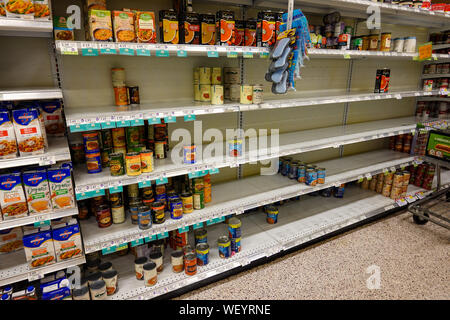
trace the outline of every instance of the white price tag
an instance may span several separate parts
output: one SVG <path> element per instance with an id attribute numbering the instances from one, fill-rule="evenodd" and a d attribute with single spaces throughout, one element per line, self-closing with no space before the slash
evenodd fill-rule
<path id="1" fill-rule="evenodd" d="M 61 52 L 64 56 L 64 54 L 73 55 L 78 55 L 78 50 L 77 43 L 73 42 L 61 42 L 60 49 L 61 47 Z"/>

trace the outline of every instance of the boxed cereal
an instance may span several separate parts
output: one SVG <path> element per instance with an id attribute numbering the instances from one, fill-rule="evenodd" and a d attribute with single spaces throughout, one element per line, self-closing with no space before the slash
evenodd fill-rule
<path id="1" fill-rule="evenodd" d="M 24 192 L 21 179 L 20 173 L 13 173 L 7 174 L 0 175 L 0 205 L 4 221 L 5 220 L 10 220 L 15 218 L 24 217 L 28 215 L 28 209 Z"/>
<path id="2" fill-rule="evenodd" d="M 55 40 L 62 40 L 71 41 L 75 40 L 74 33 L 73 29 L 67 27 L 67 21 L 66 17 L 60 16 L 54 16 L 53 20 L 54 30 L 54 34 Z"/>
<path id="3" fill-rule="evenodd" d="M 23 235 L 22 230 L 20 227 L 16 227 L 18 228 L 14 228 L 5 230 L 0 230 L 0 255 L 5 254 L 23 249 L 23 243 L 22 239 Z"/>
<path id="4" fill-rule="evenodd" d="M 17 140 L 19 147 L 20 156 L 43 154 L 45 152 L 46 138 L 45 129 L 43 132 L 43 121 L 38 109 L 34 108 L 21 108 L 19 109 L 13 110 L 12 115 Z"/>
<path id="5" fill-rule="evenodd" d="M 156 43 L 156 25 L 155 16 L 154 12 L 146 11 L 136 11 L 135 22 L 135 28 L 137 40 L 138 43 Z"/>
<path id="6" fill-rule="evenodd" d="M 30 215 L 34 214 L 47 213 L 52 211 L 52 207 L 50 197 L 50 190 L 46 170 L 27 171 L 22 174 L 23 182 L 29 211 Z"/>
<path id="7" fill-rule="evenodd" d="M 54 243 L 56 257 L 58 262 L 63 261 L 69 259 L 78 257 L 82 255 L 82 244 L 80 230 L 79 225 L 77 224 L 75 218 L 74 220 L 67 224 L 60 227 L 53 228 L 52 235 Z"/>
<path id="8" fill-rule="evenodd" d="M 10 115 L 7 109 L 0 108 L 0 159 L 9 159 L 17 157 L 17 145 L 15 133 L 13 123 L 11 122 Z"/>
<path id="9" fill-rule="evenodd" d="M 53 101 L 41 102 L 41 111 L 44 121 L 45 129 L 47 136 L 60 137 L 64 136 L 65 132 L 65 127 L 62 113 L 62 109 L 61 104 L 59 100 L 55 100 Z"/>
<path id="10" fill-rule="evenodd" d="M 113 20 L 114 34 L 116 42 L 135 42 L 135 35 L 134 16 L 134 12 L 120 11 L 112 11 Z"/>
<path id="11" fill-rule="evenodd" d="M 37 20 L 50 20 L 51 11 L 50 6 L 50 1 L 48 0 L 34 0 L 34 18 Z"/>
<path id="12" fill-rule="evenodd" d="M 23 237 L 23 243 L 25 251 L 26 259 L 28 263 L 30 268 L 35 268 L 56 263 L 54 246 L 52 237 L 52 233 L 49 227 L 40 228 L 35 231 L 30 231 L 25 233 Z"/>
<path id="13" fill-rule="evenodd" d="M 34 4 L 32 0 L 3 0 L 7 17 L 16 18 L 20 18 L 29 20 L 33 20 L 34 18 Z"/>
<path id="14" fill-rule="evenodd" d="M 111 12 L 107 10 L 95 10 L 91 9 L 93 10 L 89 10 L 88 17 L 88 40 L 93 41 L 102 41 L 113 42 L 114 38 L 113 36 L 113 32 L 111 16 Z"/>
<path id="15" fill-rule="evenodd" d="M 52 168 L 47 170 L 47 172 L 50 188 L 51 200 L 53 209 L 67 209 L 75 207 L 74 195 L 70 168 Z"/>

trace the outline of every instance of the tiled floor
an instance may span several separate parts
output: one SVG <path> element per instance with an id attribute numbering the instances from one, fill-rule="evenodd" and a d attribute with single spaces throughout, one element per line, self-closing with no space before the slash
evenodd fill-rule
<path id="1" fill-rule="evenodd" d="M 245 272 L 181 296 L 181 299 L 349 299 L 450 299 L 450 231 L 430 223 L 424 226 L 419 226 L 413 223 L 411 215 L 407 213 L 402 213 L 354 230 L 343 235 Z M 376 275 L 366 272 L 371 265 L 374 271 L 379 266 L 380 274 L 380 289 L 368 289 L 367 283 L 376 284 Z"/>

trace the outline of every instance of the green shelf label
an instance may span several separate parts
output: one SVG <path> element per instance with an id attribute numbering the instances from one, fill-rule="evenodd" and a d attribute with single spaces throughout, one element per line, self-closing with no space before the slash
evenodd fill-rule
<path id="1" fill-rule="evenodd" d="M 219 52 L 217 51 L 208 51 L 207 54 L 208 57 L 211 58 L 218 58 L 219 56 Z"/>
<path id="2" fill-rule="evenodd" d="M 159 239 L 163 239 L 168 237 L 168 235 L 169 237 L 168 232 L 164 232 L 162 233 L 157 235 L 158 240 Z"/>
<path id="3" fill-rule="evenodd" d="M 203 228 L 203 222 L 199 222 L 201 223 L 197 223 L 193 225 L 193 229 L 195 230 Z"/>
<path id="4" fill-rule="evenodd" d="M 168 183 L 168 179 L 166 178 L 158 178 L 160 179 L 156 179 L 156 185 L 166 184 Z"/>
<path id="5" fill-rule="evenodd" d="M 117 246 L 113 246 L 111 247 L 102 249 L 102 254 L 105 255 L 111 254 L 116 252 L 117 250 Z"/>
<path id="6" fill-rule="evenodd" d="M 99 56 L 99 54 L 98 49 L 88 48 L 82 48 L 82 56 Z"/>
<path id="7" fill-rule="evenodd" d="M 144 126 L 144 120 L 142 119 L 136 119 L 134 120 L 133 120 L 130 122 L 131 126 Z"/>
<path id="8" fill-rule="evenodd" d="M 103 129 L 111 129 L 116 128 L 116 123 L 114 122 L 105 122 L 101 123 L 102 130 Z"/>
<path id="9" fill-rule="evenodd" d="M 210 169 L 209 172 L 211 175 L 217 174 L 221 171 L 217 168 L 213 169 Z"/>
<path id="10" fill-rule="evenodd" d="M 157 236 L 155 235 L 151 235 L 153 236 L 147 237 L 143 240 L 145 240 L 145 243 L 147 243 L 157 240 Z"/>
<path id="11" fill-rule="evenodd" d="M 144 244 L 144 239 L 137 239 L 139 240 L 135 240 L 131 242 L 130 243 L 131 247 L 134 247 Z"/>
<path id="12" fill-rule="evenodd" d="M 260 54 L 260 58 L 266 59 L 269 58 L 269 53 L 265 52 L 261 52 Z"/>
<path id="13" fill-rule="evenodd" d="M 109 193 L 112 194 L 123 192 L 123 188 L 122 186 L 119 186 L 115 187 L 109 188 Z"/>
<path id="14" fill-rule="evenodd" d="M 101 130 L 101 124 L 99 123 L 90 123 L 92 124 L 87 124 L 86 126 L 87 130 Z"/>
<path id="15" fill-rule="evenodd" d="M 135 54 L 135 53 L 134 49 L 128 48 L 120 48 L 119 51 L 120 55 L 134 56 Z"/>
<path id="16" fill-rule="evenodd" d="M 253 53 L 251 52 L 244 52 L 243 55 L 244 58 L 253 58 Z"/>
<path id="17" fill-rule="evenodd" d="M 159 57 L 169 57 L 170 55 L 169 56 L 169 51 L 165 50 L 157 50 L 156 52 L 156 56 Z"/>
<path id="18" fill-rule="evenodd" d="M 161 119 L 159 118 L 150 118 L 149 120 L 148 118 L 148 123 L 152 125 L 153 124 L 161 124 Z"/>
<path id="19" fill-rule="evenodd" d="M 230 51 L 232 52 L 227 52 L 227 58 L 236 58 L 238 57 L 238 53 L 234 51 Z"/>
<path id="20" fill-rule="evenodd" d="M 137 49 L 136 52 L 137 56 L 151 56 L 150 50 L 144 49 Z"/>
<path id="21" fill-rule="evenodd" d="M 189 231 L 189 226 L 184 226 L 186 227 L 182 227 L 178 228 L 178 232 L 181 233 L 185 233 Z"/>
<path id="22" fill-rule="evenodd" d="M 187 56 L 187 51 L 183 50 L 178 50 L 177 52 L 177 56 L 180 57 L 187 57 L 188 55 Z"/>
<path id="23" fill-rule="evenodd" d="M 139 188 L 143 188 L 150 187 L 151 185 L 151 181 L 141 181 L 143 182 L 139 182 Z"/>
<path id="24" fill-rule="evenodd" d="M 46 220 L 46 221 L 35 222 L 34 225 L 35 228 L 37 228 L 45 226 L 50 226 L 51 222 L 50 220 Z"/>
<path id="25" fill-rule="evenodd" d="M 196 120 L 196 116 L 193 114 L 189 115 L 184 116 L 184 121 L 187 122 L 194 121 Z"/>
<path id="26" fill-rule="evenodd" d="M 101 48 L 100 51 L 101 54 L 108 55 L 113 55 L 117 54 L 117 50 L 116 49 L 106 48 Z"/>
<path id="27" fill-rule="evenodd" d="M 172 116 L 167 116 L 169 117 L 164 117 L 165 124 L 166 123 L 176 123 L 176 117 Z"/>
<path id="28" fill-rule="evenodd" d="M 126 120 L 127 121 L 122 121 L 116 122 L 116 124 L 117 128 L 128 127 L 130 127 L 131 126 L 130 121 Z"/>
<path id="29" fill-rule="evenodd" d="M 71 125 L 70 127 L 70 131 L 73 133 L 86 131 L 85 128 L 85 126 L 80 124 L 81 125 Z"/>

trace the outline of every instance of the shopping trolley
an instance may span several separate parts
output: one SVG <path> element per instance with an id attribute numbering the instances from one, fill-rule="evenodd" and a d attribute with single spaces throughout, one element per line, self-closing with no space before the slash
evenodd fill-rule
<path id="1" fill-rule="evenodd" d="M 435 165 L 436 166 L 437 186 L 437 190 L 428 196 L 412 204 L 408 207 L 408 211 L 413 214 L 413 219 L 416 224 L 423 225 L 429 222 L 431 222 L 450 230 L 450 186 L 442 186 L 441 175 L 441 169 L 444 168 L 450 169 L 450 154 L 449 150 L 450 146 L 450 131 L 431 130 L 428 140 L 426 156 L 424 160 Z"/>

